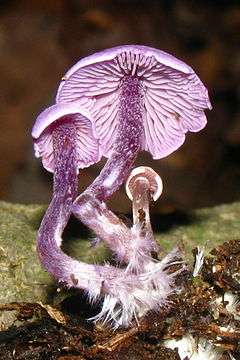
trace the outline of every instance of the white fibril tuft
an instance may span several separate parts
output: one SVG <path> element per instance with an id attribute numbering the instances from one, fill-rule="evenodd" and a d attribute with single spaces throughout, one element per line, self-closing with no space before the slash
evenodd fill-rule
<path id="1" fill-rule="evenodd" d="M 149 263 L 156 263 L 150 255 L 150 251 L 157 245 L 152 244 L 152 235 L 147 232 L 144 237 L 141 234 L 140 224 L 135 224 L 130 228 L 131 240 L 128 244 L 128 261 L 127 270 L 132 271 L 138 273 L 142 272 L 144 264 Z"/>
<path id="2" fill-rule="evenodd" d="M 139 274 L 134 277 L 137 281 L 132 280 L 133 278 L 131 272 L 125 271 L 125 278 L 120 279 L 116 279 L 116 283 L 108 284 L 105 280 L 105 285 L 108 289 L 103 299 L 102 309 L 99 314 L 88 320 L 100 321 L 105 324 L 110 324 L 115 330 L 119 327 L 129 327 L 135 320 L 138 324 L 138 320 L 145 315 L 149 311 L 156 311 L 163 307 L 168 307 L 169 305 L 168 296 L 180 290 L 178 287 L 174 285 L 176 276 L 186 268 L 182 265 L 180 269 L 172 273 L 168 273 L 167 270 L 170 266 L 180 262 L 175 260 L 180 251 L 175 249 L 159 262 L 149 262 L 146 268 Z"/>
<path id="3" fill-rule="evenodd" d="M 193 271 L 193 277 L 195 277 L 199 275 L 204 262 L 204 248 L 201 248 L 199 245 L 197 248 L 197 252 L 195 260 L 195 265 Z"/>

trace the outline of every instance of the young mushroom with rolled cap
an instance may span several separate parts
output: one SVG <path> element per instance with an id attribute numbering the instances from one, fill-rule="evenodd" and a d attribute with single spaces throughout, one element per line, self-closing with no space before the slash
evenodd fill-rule
<path id="1" fill-rule="evenodd" d="M 177 275 L 181 273 L 186 267 L 182 259 L 182 251 L 178 245 L 173 248 L 174 249 L 159 261 L 158 258 L 159 247 L 156 242 L 153 233 L 151 225 L 149 208 L 152 201 L 156 201 L 160 196 L 163 190 L 163 186 L 161 178 L 151 167 L 141 166 L 133 169 L 128 178 L 126 184 L 126 193 L 132 202 L 133 220 L 133 225 L 131 228 L 131 237 L 129 238 L 128 251 L 129 256 L 128 261 L 129 263 L 127 268 L 139 274 L 144 273 L 148 274 L 147 280 L 152 284 L 152 288 L 155 289 L 155 293 L 156 303 L 161 304 L 163 301 L 164 287 L 166 283 L 173 285 Z M 181 265 L 178 270 L 169 275 L 166 270 L 169 267 L 177 264 Z M 171 292 L 178 290 L 173 287 Z"/>
<path id="2" fill-rule="evenodd" d="M 161 178 L 151 167 L 141 166 L 140 167 L 133 169 L 128 178 L 125 186 L 127 195 L 132 202 L 133 221 L 133 225 L 131 229 L 131 237 L 128 245 L 129 247 L 129 263 L 128 267 L 132 267 L 134 271 L 140 272 L 146 262 L 148 263 L 154 253 L 157 255 L 159 248 L 155 241 L 150 220 L 149 205 L 151 201 L 156 201 L 160 196 L 162 192 L 163 186 Z"/>
<path id="3" fill-rule="evenodd" d="M 69 103 L 75 101 L 89 109 L 94 119 L 93 127 L 97 136 L 100 140 L 100 148 L 103 155 L 109 158 L 102 171 L 92 184 L 74 202 L 73 209 L 74 215 L 97 233 L 96 219 L 101 219 L 101 213 L 106 210 L 104 202 L 125 182 L 128 175 L 140 150 L 144 150 L 150 152 L 154 159 L 160 159 L 170 154 L 181 146 L 185 139 L 185 135 L 188 131 L 196 132 L 205 127 L 206 123 L 205 109 L 211 109 L 207 90 L 191 67 L 167 53 L 150 47 L 135 45 L 126 45 L 105 50 L 82 59 L 69 70 L 64 77 L 59 87 L 56 99 L 57 103 Z M 112 241 L 112 237 L 104 239 L 116 254 L 119 260 L 124 261 L 128 251 L 128 237 L 121 248 L 118 241 Z"/>

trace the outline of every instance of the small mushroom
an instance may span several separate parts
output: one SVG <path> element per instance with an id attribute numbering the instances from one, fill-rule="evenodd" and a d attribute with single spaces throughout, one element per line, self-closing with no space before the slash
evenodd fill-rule
<path id="1" fill-rule="evenodd" d="M 160 159 L 170 154 L 182 145 L 187 131 L 196 132 L 205 127 L 207 121 L 203 110 L 211 108 L 207 90 L 191 67 L 167 53 L 150 47 L 135 45 L 125 45 L 102 51 L 82 59 L 67 72 L 59 87 L 56 99 L 57 103 L 70 103 L 74 101 L 89 109 L 94 119 L 93 125 L 95 133 L 100 141 L 100 148 L 103 155 L 109 158 L 106 164 L 94 182 L 74 201 L 73 210 L 75 216 L 92 229 L 93 214 L 99 218 L 104 207 L 103 203 L 117 190 L 126 179 L 130 172 L 139 151 L 144 150 L 150 152 L 154 159 Z M 117 242 L 111 241 L 107 243 L 119 258 Z M 92 198 L 89 206 L 87 211 L 86 202 Z M 99 209 L 98 216 L 92 206 Z"/>
<path id="2" fill-rule="evenodd" d="M 99 161 L 100 159 L 99 144 L 97 138 L 93 135 L 92 126 L 91 114 L 85 108 L 79 108 L 78 104 L 74 103 L 70 103 L 68 104 L 56 104 L 44 110 L 37 118 L 32 130 L 32 135 L 34 142 L 35 157 L 42 157 L 43 166 L 49 171 L 53 172 L 55 171 L 56 157 L 54 146 L 54 141 L 57 141 L 54 136 L 54 132 L 59 125 L 65 125 L 66 128 L 72 129 L 73 135 L 70 139 L 76 153 L 76 170 L 78 174 L 78 168 L 85 168 Z M 57 144 L 55 146 L 56 149 Z"/>
<path id="3" fill-rule="evenodd" d="M 132 200 L 133 218 L 133 225 L 131 229 L 131 235 L 128 242 L 128 251 L 126 252 L 129 256 L 128 260 L 130 268 L 139 271 L 150 258 L 151 260 L 151 255 L 158 254 L 159 248 L 155 241 L 150 220 L 149 207 L 150 201 L 156 201 L 161 195 L 163 187 L 162 181 L 160 177 L 151 167 L 141 166 L 132 170 L 128 178 L 125 186 L 128 197 Z"/>
<path id="4" fill-rule="evenodd" d="M 126 182 L 125 189 L 126 187 L 126 192 L 129 198 L 133 203 L 133 223 L 137 225 L 141 223 L 144 228 L 149 226 L 151 228 L 150 222 L 149 209 L 149 202 L 152 200 L 156 201 L 160 196 L 162 192 L 163 186 L 162 181 L 160 177 L 152 168 L 144 166 L 140 166 L 132 170 Z"/>
<path id="5" fill-rule="evenodd" d="M 159 305 L 163 300 L 162 285 L 166 286 L 167 282 L 174 282 L 174 278 L 185 269 L 185 265 L 181 259 L 182 253 L 179 247 L 174 248 L 168 255 L 159 260 L 157 256 L 159 251 L 159 248 L 155 241 L 150 221 L 149 206 L 150 202 L 158 199 L 162 193 L 163 185 L 161 178 L 151 167 L 141 166 L 132 170 L 128 178 L 125 186 L 128 197 L 132 200 L 133 214 L 133 225 L 131 229 L 131 235 L 129 238 L 127 255 L 128 269 L 140 275 L 145 272 L 149 274 L 147 281 L 151 282 L 152 286 L 156 291 L 155 295 L 158 299 Z M 176 264 L 180 265 L 179 270 L 172 273 L 172 280 L 169 279 L 165 271 L 167 267 L 174 264 L 175 266 Z M 173 292 L 177 289 L 173 288 Z"/>

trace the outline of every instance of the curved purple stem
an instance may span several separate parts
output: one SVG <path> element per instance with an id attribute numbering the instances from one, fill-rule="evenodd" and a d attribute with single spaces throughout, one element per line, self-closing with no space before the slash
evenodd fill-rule
<path id="1" fill-rule="evenodd" d="M 60 282 L 69 287 L 75 287 L 84 289 L 91 293 L 95 293 L 100 294 L 102 286 L 102 279 L 101 268 L 93 265 L 89 265 L 75 260 L 63 253 L 60 248 L 62 240 L 62 233 L 70 217 L 72 204 L 77 194 L 78 179 L 77 178 L 77 163 L 75 146 L 76 136 L 76 131 L 74 123 L 70 117 L 64 117 L 60 124 L 56 125 L 52 125 L 52 130 L 55 164 L 53 194 L 52 200 L 42 221 L 38 234 L 37 249 L 40 260 L 45 269 L 49 272 Z"/>
<path id="2" fill-rule="evenodd" d="M 74 274 L 72 271 L 74 260 L 62 252 L 60 248 L 62 239 L 61 238 L 62 233 L 70 217 L 72 204 L 77 194 L 77 188 L 78 184 L 77 177 L 77 167 L 75 145 L 75 127 L 73 121 L 66 117 L 57 125 L 52 125 L 52 130 L 55 165 L 53 195 L 52 200 L 43 219 L 38 233 L 37 248 L 39 258 L 44 268 L 54 276 L 58 281 L 63 283 L 70 287 L 74 285 Z M 84 272 L 92 270 L 83 264 L 84 268 Z M 87 288 L 87 284 L 83 281 L 81 284 L 82 288 Z"/>

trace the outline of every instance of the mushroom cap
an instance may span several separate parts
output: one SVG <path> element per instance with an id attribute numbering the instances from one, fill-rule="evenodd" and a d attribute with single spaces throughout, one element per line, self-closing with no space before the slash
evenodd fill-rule
<path id="1" fill-rule="evenodd" d="M 141 179 L 147 180 L 149 185 L 149 190 L 152 195 L 153 200 L 156 201 L 160 196 L 162 194 L 163 186 L 162 180 L 160 176 L 150 167 L 144 166 L 139 166 L 141 167 L 134 168 L 131 172 L 126 182 L 125 188 L 126 190 L 127 195 L 131 201 L 133 200 L 133 196 L 132 195 L 136 180 Z"/>
<path id="2" fill-rule="evenodd" d="M 185 135 L 188 131 L 197 132 L 206 126 L 206 117 L 203 109 L 212 109 L 207 90 L 191 67 L 171 55 L 164 52 L 147 46 L 131 45 L 124 45 L 105 50 L 94 54 L 82 59 L 71 68 L 62 79 L 56 97 L 56 101 L 66 103 L 77 101 L 92 112 L 94 120 L 94 129 L 100 140 L 101 151 L 104 156 L 110 157 L 116 134 L 121 86 L 121 80 L 126 76 L 133 76 L 139 78 L 144 97 L 144 108 L 143 115 L 144 135 L 141 145 L 141 149 L 150 152 L 154 159 L 165 157 L 180 147 L 185 139 Z"/>
<path id="3" fill-rule="evenodd" d="M 51 125 L 55 122 L 66 119 L 71 119 L 76 127 L 77 164 L 78 169 L 87 167 L 99 161 L 101 156 L 99 149 L 99 143 L 93 134 L 91 117 L 89 113 L 86 109 L 83 109 L 77 104 L 73 102 L 68 104 L 56 104 L 44 110 L 37 118 L 32 130 L 32 136 L 34 140 L 35 157 L 42 157 L 43 166 L 50 172 L 54 172 L 54 159 L 52 135 L 53 128 Z"/>

